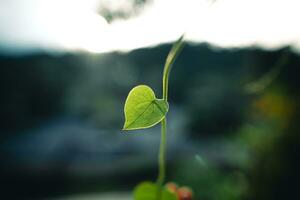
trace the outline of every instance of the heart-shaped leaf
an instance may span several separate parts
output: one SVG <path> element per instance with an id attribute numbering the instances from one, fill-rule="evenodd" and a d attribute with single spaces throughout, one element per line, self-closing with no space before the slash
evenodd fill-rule
<path id="1" fill-rule="evenodd" d="M 144 182 L 140 184 L 134 189 L 134 200 L 157 200 L 157 186 L 155 183 L 149 182 Z M 177 196 L 176 193 L 173 193 L 168 190 L 164 187 L 162 191 L 162 193 L 161 200 L 177 200 Z"/>
<path id="2" fill-rule="evenodd" d="M 161 121 L 166 115 L 169 107 L 167 102 L 161 99 L 156 99 L 155 95 L 152 89 L 145 85 L 140 85 L 133 88 L 130 92 L 126 100 L 124 109 L 125 115 L 125 122 L 123 130 L 127 130 L 142 129 L 151 127 L 155 125 Z"/>

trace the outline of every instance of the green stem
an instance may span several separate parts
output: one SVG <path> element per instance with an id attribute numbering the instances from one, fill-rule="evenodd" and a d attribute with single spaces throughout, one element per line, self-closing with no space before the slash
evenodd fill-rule
<path id="1" fill-rule="evenodd" d="M 157 181 L 158 189 L 158 195 L 157 199 L 160 200 L 163 186 L 165 178 L 166 170 L 166 139 L 167 127 L 166 125 L 167 121 L 165 117 L 161 122 L 161 141 L 160 145 L 158 161 L 159 165 L 159 173 Z"/>
<path id="2" fill-rule="evenodd" d="M 167 117 L 165 117 L 161 122 L 161 139 L 159 153 L 158 162 L 159 172 L 157 180 L 158 189 L 157 196 L 157 200 L 161 200 L 162 196 L 162 192 L 164 181 L 165 183 L 166 169 L 166 156 L 167 128 Z M 167 103 L 168 101 L 168 89 L 169 75 L 174 62 L 176 58 L 182 50 L 183 44 L 182 39 L 183 41 L 183 35 L 182 35 L 173 46 L 166 60 L 163 73 L 163 81 L 162 79 L 163 85 L 163 101 L 164 99 Z"/>
<path id="3" fill-rule="evenodd" d="M 183 47 L 183 39 L 184 35 L 182 35 L 173 46 L 169 54 L 168 54 L 164 68 L 163 75 L 163 81 L 162 79 L 163 85 L 163 99 L 166 101 L 168 101 L 168 89 L 169 75 L 174 62 L 177 57 L 181 51 Z"/>

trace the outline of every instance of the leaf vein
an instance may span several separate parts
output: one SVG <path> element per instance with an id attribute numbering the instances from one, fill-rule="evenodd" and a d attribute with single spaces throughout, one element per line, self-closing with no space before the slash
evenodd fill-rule
<path id="1" fill-rule="evenodd" d="M 148 109 L 153 103 L 154 102 L 150 102 L 149 104 L 144 111 L 140 114 L 139 114 L 137 118 L 133 121 L 126 127 L 124 128 L 128 128 L 140 118 Z"/>

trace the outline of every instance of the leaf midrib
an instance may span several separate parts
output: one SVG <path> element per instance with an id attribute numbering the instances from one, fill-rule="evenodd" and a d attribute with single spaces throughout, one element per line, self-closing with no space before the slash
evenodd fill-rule
<path id="1" fill-rule="evenodd" d="M 142 113 L 139 114 L 138 117 L 127 126 L 124 128 L 126 129 L 128 128 L 138 120 L 148 109 L 152 104 L 155 104 L 158 108 L 163 116 L 164 114 L 164 112 L 160 105 L 155 101 L 158 99 L 153 99 L 155 100 L 152 100 Z M 145 103 L 147 102 L 144 102 L 141 104 Z"/>
<path id="2" fill-rule="evenodd" d="M 140 114 L 139 114 L 137 118 L 126 127 L 124 128 L 127 129 L 128 128 L 140 118 L 148 109 L 153 102 L 155 100 L 151 101 L 144 111 Z"/>

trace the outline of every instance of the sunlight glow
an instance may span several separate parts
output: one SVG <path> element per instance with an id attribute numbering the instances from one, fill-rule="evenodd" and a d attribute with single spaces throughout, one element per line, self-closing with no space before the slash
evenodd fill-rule
<path id="1" fill-rule="evenodd" d="M 277 48 L 281 46 L 292 44 L 298 48 L 297 44 L 300 40 L 300 29 L 297 25 L 297 20 L 300 16 L 297 11 L 300 4 L 293 0 L 277 1 L 268 0 L 262 1 L 254 0 L 250 1 L 232 0 L 219 0 L 212 4 L 211 1 L 203 0 L 189 0 L 185 1 L 177 0 L 156 0 L 143 14 L 133 19 L 116 21 L 109 25 L 102 34 L 107 33 L 105 41 L 107 41 L 104 51 L 117 50 L 129 50 L 142 47 L 155 45 L 164 42 L 170 42 L 178 38 L 181 34 L 185 33 L 188 40 L 196 42 L 207 42 L 222 47 L 243 47 L 255 45 L 267 48 Z M 92 51 L 88 47 L 87 50 Z"/>
<path id="2" fill-rule="evenodd" d="M 65 1 L 59 2 L 59 9 L 57 9 L 57 2 L 55 3 L 51 2 L 43 5 L 46 8 L 40 10 L 45 10 L 50 12 L 42 14 L 46 17 L 42 20 L 50 27 L 49 31 L 57 42 L 67 49 L 80 49 L 87 50 L 93 52 L 102 52 L 108 50 L 109 48 L 106 41 L 107 36 L 106 36 L 108 25 L 105 19 L 99 15 L 95 13 L 92 7 L 86 5 L 90 5 L 85 1 L 77 1 L 71 2 Z M 54 9 L 56 10 L 55 14 L 51 13 Z"/>
<path id="3" fill-rule="evenodd" d="M 60 49 L 69 51 L 84 50 L 91 52 L 105 52 L 117 50 L 126 51 L 173 41 L 182 34 L 186 33 L 186 39 L 193 42 L 207 42 L 222 47 L 243 47 L 256 45 L 266 48 L 276 48 L 290 44 L 300 50 L 300 29 L 298 25 L 300 2 L 293 0 L 280 0 L 276 1 L 270 0 L 193 0 L 153 0 L 145 10 L 138 16 L 125 20 L 117 20 L 109 24 L 97 12 L 100 0 L 28 0 L 24 1 L 10 0 L 4 5 L 0 5 L 0 45 L 9 45 L 14 47 L 31 46 L 43 49 Z M 108 0 L 114 2 L 118 7 L 118 0 Z M 124 0 L 119 2 L 124 4 Z"/>

